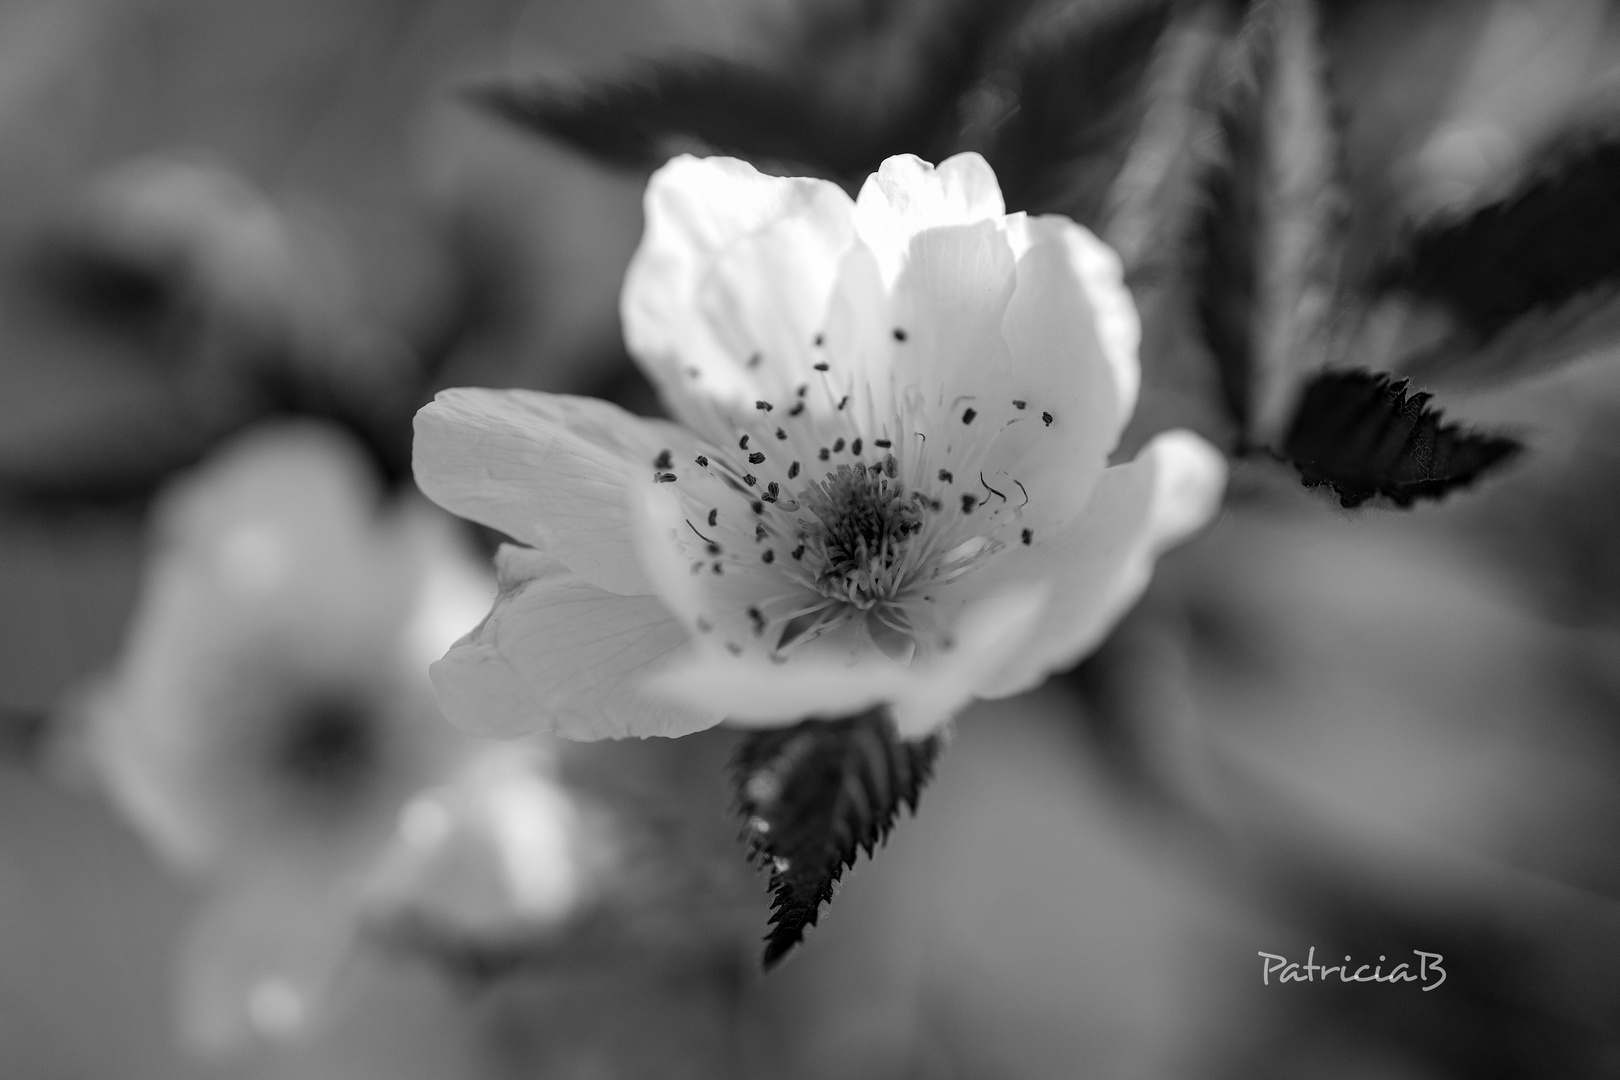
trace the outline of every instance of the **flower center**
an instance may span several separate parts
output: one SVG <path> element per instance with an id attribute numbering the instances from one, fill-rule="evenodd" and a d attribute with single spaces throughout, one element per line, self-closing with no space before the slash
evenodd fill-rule
<path id="1" fill-rule="evenodd" d="M 905 586 L 912 560 L 906 558 L 911 538 L 924 527 L 918 493 L 909 493 L 897 478 L 897 461 L 891 453 L 874 466 L 843 465 L 800 493 L 800 505 L 816 519 L 804 537 L 807 562 L 814 570 L 814 586 L 824 595 L 862 610 L 896 599 Z"/>

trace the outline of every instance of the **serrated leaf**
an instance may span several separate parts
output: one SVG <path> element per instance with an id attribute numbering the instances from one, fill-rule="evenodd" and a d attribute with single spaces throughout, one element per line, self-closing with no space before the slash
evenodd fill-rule
<path id="1" fill-rule="evenodd" d="M 863 848 L 870 858 L 876 846 L 885 840 L 902 806 L 913 811 L 943 743 L 937 735 L 918 741 L 901 740 L 884 706 L 855 716 L 831 720 L 808 720 L 789 728 L 751 732 L 744 739 L 733 762 L 739 810 L 744 818 L 750 858 L 768 871 L 773 909 L 763 957 L 765 968 L 771 968 L 802 940 L 805 929 L 818 921 L 821 905 L 832 900 L 833 887 Z"/>
<path id="2" fill-rule="evenodd" d="M 1109 189 L 1126 158 L 1132 137 L 1141 120 L 1146 101 L 1139 91 L 1157 44 L 1170 20 L 1172 5 L 1166 0 L 1149 0 L 1098 13 L 1092 4 L 1075 4 L 1023 28 L 1019 41 L 965 101 L 959 147 L 980 150 L 995 169 L 1009 210 L 1060 212 L 1090 225 L 1098 222 Z"/>
<path id="3" fill-rule="evenodd" d="M 1307 385 L 1281 451 L 1298 468 L 1306 486 L 1330 485 L 1345 507 L 1353 507 L 1382 494 L 1404 508 L 1418 498 L 1435 499 L 1506 463 L 1523 449 L 1518 442 L 1505 436 L 1471 432 L 1454 423 L 1442 423 L 1441 411 L 1429 407 L 1430 393 L 1407 393 L 1407 381 L 1362 370 L 1345 370 L 1320 373 Z"/>
<path id="4" fill-rule="evenodd" d="M 1198 302 L 1205 340 L 1219 366 L 1227 397 L 1248 446 L 1270 444 L 1282 433 L 1305 373 L 1322 368 L 1327 360 L 1329 318 L 1335 301 L 1346 205 L 1339 178 L 1341 161 L 1314 0 L 1257 0 L 1250 7 L 1239 36 L 1235 68 L 1220 114 L 1226 158 L 1208 177 L 1208 205 L 1203 220 L 1204 252 Z"/>

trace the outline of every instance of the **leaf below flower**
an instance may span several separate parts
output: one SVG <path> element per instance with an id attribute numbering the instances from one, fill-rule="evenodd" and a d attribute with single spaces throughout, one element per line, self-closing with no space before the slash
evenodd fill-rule
<path id="1" fill-rule="evenodd" d="M 1437 498 L 1506 463 L 1523 448 L 1517 441 L 1504 436 L 1471 432 L 1454 423 L 1442 423 L 1442 413 L 1429 407 L 1430 393 L 1407 393 L 1407 381 L 1392 381 L 1388 375 L 1356 370 L 1320 373 L 1307 385 L 1282 448 L 1282 454 L 1297 466 L 1307 486 L 1330 485 L 1346 507 L 1354 507 L 1379 494 L 1406 508 L 1417 498 Z"/>
<path id="2" fill-rule="evenodd" d="M 833 898 L 833 886 L 863 847 L 869 856 L 888 834 L 903 805 L 914 812 L 922 786 L 928 780 L 943 744 L 939 735 L 912 742 L 901 739 L 884 706 L 837 720 L 808 720 L 789 728 L 749 732 L 733 762 L 739 810 L 745 819 L 750 858 L 769 871 L 773 913 L 762 961 L 769 970 L 802 940 L 806 928 L 817 923 L 821 905 Z"/>

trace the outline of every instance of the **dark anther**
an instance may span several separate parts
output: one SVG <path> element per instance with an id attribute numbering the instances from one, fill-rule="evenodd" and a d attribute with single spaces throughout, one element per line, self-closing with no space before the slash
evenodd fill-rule
<path id="1" fill-rule="evenodd" d="M 953 475 L 949 470 L 941 468 L 938 472 L 938 479 L 943 482 L 948 483 L 953 482 Z"/>
<path id="2" fill-rule="evenodd" d="M 850 399 L 848 395 L 844 395 L 840 400 L 836 408 L 841 411 L 846 407 Z"/>
<path id="3" fill-rule="evenodd" d="M 975 409 L 969 407 L 964 412 L 962 416 L 962 422 L 965 424 L 971 424 L 977 414 Z"/>
<path id="4" fill-rule="evenodd" d="M 826 362 L 819 362 L 813 365 L 815 370 L 823 372 L 828 371 L 830 365 Z"/>
<path id="5" fill-rule="evenodd" d="M 702 467 L 707 467 L 709 463 L 707 457 L 703 455 L 700 455 L 695 458 L 695 463 Z"/>
<path id="6" fill-rule="evenodd" d="M 977 502 L 975 496 L 968 494 L 961 495 L 961 505 L 963 513 L 971 513 Z"/>
<path id="7" fill-rule="evenodd" d="M 673 463 L 671 450 L 665 449 L 660 452 L 654 463 L 655 469 L 666 470 L 672 468 Z"/>
<path id="8" fill-rule="evenodd" d="M 757 400 L 755 406 L 757 410 L 769 412 L 773 410 L 774 406 L 769 402 L 762 400 Z"/>
<path id="9" fill-rule="evenodd" d="M 802 413 L 805 407 L 803 400 L 795 403 L 790 410 L 788 415 L 793 416 L 797 416 Z"/>
<path id="10" fill-rule="evenodd" d="M 1029 546 L 1032 542 L 1032 538 L 1033 534 L 1031 529 L 1026 528 L 1021 531 L 1021 538 L 1024 545 Z"/>
<path id="11" fill-rule="evenodd" d="M 750 504 L 752 512 L 758 515 L 763 513 L 764 505 L 762 501 L 758 500 L 754 500 Z"/>
<path id="12" fill-rule="evenodd" d="M 862 439 L 857 437 L 852 444 L 851 447 L 852 454 L 859 456 L 862 452 Z"/>
<path id="13" fill-rule="evenodd" d="M 714 527 L 717 523 L 718 512 L 717 508 L 712 508 L 709 513 L 707 521 L 709 526 Z"/>
<path id="14" fill-rule="evenodd" d="M 747 449 L 750 437 L 747 433 L 741 436 L 739 443 L 739 449 Z"/>
<path id="15" fill-rule="evenodd" d="M 774 550 L 768 549 L 762 554 L 762 561 L 768 564 L 774 562 L 775 555 Z"/>
<path id="16" fill-rule="evenodd" d="M 803 384 L 800 384 L 796 390 L 796 396 L 801 398 L 805 397 L 809 388 L 808 382 Z"/>
<path id="17" fill-rule="evenodd" d="M 892 441 L 887 439 L 874 439 L 874 445 L 879 448 L 888 449 L 892 447 Z"/>
<path id="18" fill-rule="evenodd" d="M 677 475 L 672 472 L 662 472 L 655 475 L 656 482 L 661 483 L 667 483 L 677 481 Z"/>
<path id="19" fill-rule="evenodd" d="M 800 468 L 800 463 L 795 460 L 790 465 L 787 475 L 790 480 L 794 478 L 799 474 Z"/>
<path id="20" fill-rule="evenodd" d="M 1054 418 L 1050 412 L 1043 412 L 1041 415 L 1043 421 L 1046 426 L 1050 426 L 1053 422 Z"/>
<path id="21" fill-rule="evenodd" d="M 842 452 L 845 446 L 845 441 L 841 436 L 834 441 L 832 445 L 832 452 Z"/>
<path id="22" fill-rule="evenodd" d="M 818 453 L 819 460 L 824 461 L 828 461 L 830 458 L 830 453 L 827 447 L 821 447 Z"/>
<path id="23" fill-rule="evenodd" d="M 1027 402 L 1023 400 L 1014 399 L 1012 403 L 1017 410 L 1024 410 L 1027 406 Z"/>
<path id="24" fill-rule="evenodd" d="M 765 455 L 761 452 L 756 452 L 749 454 L 748 459 L 750 464 L 762 464 L 765 460 Z"/>
<path id="25" fill-rule="evenodd" d="M 756 542 L 764 539 L 767 534 L 767 531 L 761 522 L 760 524 L 756 524 L 755 537 Z"/>
<path id="26" fill-rule="evenodd" d="M 893 331 L 893 337 L 898 342 L 905 342 L 907 339 L 907 334 L 905 330 L 897 327 Z"/>
<path id="27" fill-rule="evenodd" d="M 883 473 L 890 478 L 897 478 L 898 468 L 898 461 L 892 453 L 886 455 L 881 463 Z"/>
<path id="28" fill-rule="evenodd" d="M 791 553 L 791 557 L 796 560 L 801 560 L 806 549 L 806 545 L 801 542 Z"/>
<path id="29" fill-rule="evenodd" d="M 756 477 L 750 473 L 744 475 L 743 479 L 746 485 L 751 487 L 755 485 L 756 481 Z"/>
<path id="30" fill-rule="evenodd" d="M 788 436 L 784 429 L 779 427 L 775 433 L 778 440 L 786 440 Z"/>

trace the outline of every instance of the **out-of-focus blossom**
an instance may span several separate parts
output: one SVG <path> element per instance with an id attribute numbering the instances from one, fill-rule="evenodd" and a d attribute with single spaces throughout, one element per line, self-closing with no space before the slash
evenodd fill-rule
<path id="1" fill-rule="evenodd" d="M 646 232 L 626 278 L 621 307 L 627 342 L 679 423 L 641 420 L 600 401 L 524 391 L 448 390 L 418 415 L 415 466 L 419 486 L 441 505 L 516 538 L 496 559 L 502 592 L 489 618 L 432 669 L 440 701 L 451 719 L 480 730 L 514 734 L 546 728 L 574 738 L 688 733 L 721 720 L 775 725 L 889 703 L 904 733 L 933 730 L 974 697 L 1000 697 L 1026 690 L 1090 650 L 1145 587 L 1157 554 L 1206 522 L 1219 502 L 1225 467 L 1215 450 L 1186 431 L 1159 435 L 1133 463 L 1107 466 L 1138 393 L 1138 319 L 1113 252 L 1067 218 L 1006 215 L 995 177 L 981 157 L 964 153 L 935 168 L 913 157 L 889 158 L 854 200 L 828 181 L 765 176 L 736 159 L 679 157 L 654 175 L 646 196 Z"/>
<path id="2" fill-rule="evenodd" d="M 205 881 L 208 899 L 181 963 L 182 1024 L 194 1045 L 225 1050 L 250 1035 L 289 1036 L 306 1032 L 327 1004 L 364 924 L 417 906 L 433 910 L 453 929 L 476 936 L 497 919 L 511 932 L 556 924 L 586 892 L 576 813 L 561 789 L 547 783 L 542 750 L 474 743 L 443 722 L 425 669 L 487 606 L 494 588 L 440 514 L 417 501 L 379 509 L 378 492 L 357 449 L 327 428 L 299 426 L 248 435 L 165 495 L 156 512 L 156 549 L 123 657 L 90 705 L 92 758 L 117 804 L 168 861 Z M 461 834 L 459 854 L 446 861 L 433 858 L 451 831 Z M 428 793 L 447 785 L 453 793 L 447 805 Z M 472 800 L 474 814 L 461 813 L 457 800 Z"/>

